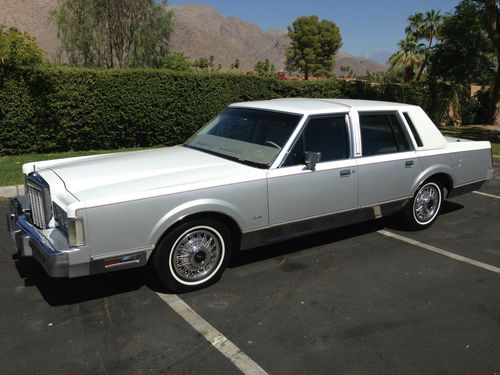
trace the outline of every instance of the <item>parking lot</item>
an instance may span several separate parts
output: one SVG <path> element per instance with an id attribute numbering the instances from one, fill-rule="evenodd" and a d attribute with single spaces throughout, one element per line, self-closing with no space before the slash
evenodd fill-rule
<path id="1" fill-rule="evenodd" d="M 145 268 L 78 279 L 49 279 L 35 261 L 17 258 L 2 219 L 0 228 L 0 374 L 36 373 L 94 373 L 239 374 L 243 368 L 248 373 L 295 374 L 500 374 L 500 168 L 497 164 L 495 180 L 481 192 L 458 197 L 446 203 L 436 224 L 424 232 L 403 232 L 394 220 L 378 220 L 245 252 L 235 256 L 219 283 L 207 289 L 178 296 L 166 295 Z M 7 203 L 0 201 L 0 216 L 7 214 Z"/>

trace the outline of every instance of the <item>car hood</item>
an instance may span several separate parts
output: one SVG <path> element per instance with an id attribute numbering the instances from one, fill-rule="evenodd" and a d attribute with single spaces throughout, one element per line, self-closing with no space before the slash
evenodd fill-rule
<path id="1" fill-rule="evenodd" d="M 149 191 L 148 195 L 158 195 L 219 185 L 219 184 L 237 182 L 242 179 L 252 178 L 252 172 L 258 171 L 257 169 L 199 151 L 180 146 L 132 152 L 100 155 L 95 157 L 79 159 L 62 159 L 59 164 L 46 166 L 51 170 L 63 181 L 66 189 L 80 201 L 93 200 L 105 201 L 107 197 L 138 195 Z M 157 190 L 157 194 L 150 193 Z"/>

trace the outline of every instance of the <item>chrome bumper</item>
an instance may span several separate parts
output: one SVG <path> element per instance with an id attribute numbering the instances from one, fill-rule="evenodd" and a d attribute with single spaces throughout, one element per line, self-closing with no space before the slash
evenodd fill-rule
<path id="1" fill-rule="evenodd" d="M 29 207 L 29 200 L 25 195 L 11 200 L 10 205 L 10 212 L 7 216 L 7 227 L 13 241 L 20 256 L 35 258 L 42 266 L 50 277 L 68 277 L 69 273 L 69 259 L 68 254 L 60 250 L 56 250 L 47 240 L 28 220 L 27 213 L 23 207 Z"/>

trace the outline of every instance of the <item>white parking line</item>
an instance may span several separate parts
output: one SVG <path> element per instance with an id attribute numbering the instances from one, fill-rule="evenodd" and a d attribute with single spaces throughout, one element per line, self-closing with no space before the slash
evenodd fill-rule
<path id="1" fill-rule="evenodd" d="M 384 230 L 376 231 L 385 236 L 393 238 L 422 248 L 453 259 L 459 261 L 473 265 L 495 273 L 500 273 L 500 268 L 472 259 L 464 257 L 460 255 L 426 244 L 403 236 Z"/>
<path id="2" fill-rule="evenodd" d="M 495 195 L 482 192 L 477 191 L 473 191 L 473 193 L 480 195 L 486 196 L 491 198 L 500 199 L 500 196 Z"/>
<path id="3" fill-rule="evenodd" d="M 178 314 L 219 351 L 225 356 L 240 370 L 245 374 L 252 374 L 263 375 L 268 373 L 244 353 L 234 344 L 221 333 L 199 315 L 177 295 L 170 295 L 157 292 L 158 296 L 165 302 Z"/>

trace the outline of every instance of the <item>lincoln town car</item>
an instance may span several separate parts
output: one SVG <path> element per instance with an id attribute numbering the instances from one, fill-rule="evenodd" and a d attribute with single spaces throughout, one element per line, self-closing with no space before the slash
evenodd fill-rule
<path id="1" fill-rule="evenodd" d="M 419 106 L 385 102 L 339 99 L 296 99 L 233 103 L 180 146 L 28 163 L 23 166 L 26 195 L 11 200 L 8 226 L 20 256 L 35 258 L 51 277 L 75 277 L 145 266 L 154 271 L 166 288 L 174 292 L 190 291 L 215 283 L 221 276 L 233 252 L 394 214 L 411 230 L 425 229 L 435 222 L 445 199 L 481 188 L 494 175 L 490 142 L 445 138 Z"/>

